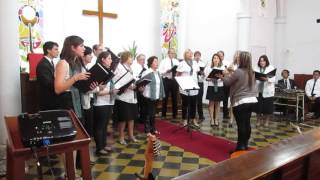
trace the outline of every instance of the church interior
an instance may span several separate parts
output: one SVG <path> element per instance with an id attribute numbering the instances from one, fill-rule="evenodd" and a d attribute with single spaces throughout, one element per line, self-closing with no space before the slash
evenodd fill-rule
<path id="1" fill-rule="evenodd" d="M 157 1 L 143 0 L 130 1 L 126 0 L 19 0 L 15 1 L 0 1 L 0 84 L 0 179 L 117 179 L 121 180 L 142 179 L 279 179 L 320 179 L 320 87 L 316 83 L 320 76 L 319 58 L 320 52 L 320 0 L 303 1 L 295 0 L 161 0 Z M 40 61 L 49 60 L 52 64 L 52 92 L 58 100 L 58 79 L 62 77 L 64 83 L 75 81 L 64 91 L 72 95 L 72 108 L 66 112 L 74 129 L 72 139 L 52 143 L 49 136 L 26 140 L 22 136 L 39 133 L 38 126 L 31 124 L 21 125 L 21 119 L 46 116 L 41 114 L 43 103 L 50 104 L 53 100 L 42 92 L 39 71 Z M 108 62 L 108 58 L 101 57 L 103 52 L 109 57 L 110 63 L 104 71 L 112 75 L 106 84 L 91 81 L 89 102 L 91 117 L 95 127 L 88 131 L 85 118 L 88 110 L 84 108 L 84 93 L 77 84 L 80 78 L 87 80 L 90 76 L 81 77 L 68 70 L 67 77 L 58 76 L 64 62 L 69 63 L 68 68 L 74 65 L 64 59 L 66 40 L 71 36 L 80 38 L 84 55 L 96 60 L 92 67 Z M 256 96 L 234 103 L 234 93 L 240 90 L 231 86 L 226 95 L 225 77 L 231 76 L 244 67 L 244 53 L 250 54 L 250 71 L 255 72 Z M 245 112 L 237 108 L 254 102 L 249 118 L 249 133 L 245 146 L 241 147 L 241 121 Z M 128 83 L 118 88 L 112 89 L 126 74 L 115 80 L 122 67 L 134 78 L 135 85 Z M 151 80 L 141 87 L 137 83 L 152 67 L 159 68 L 151 75 L 156 85 Z M 217 67 L 222 68 L 218 80 L 209 78 L 215 67 L 215 59 L 219 60 Z M 190 80 L 184 84 L 176 76 L 184 76 L 183 61 Z M 274 69 L 273 74 L 267 73 L 261 66 L 261 60 Z M 97 113 L 107 119 L 103 125 L 95 122 Z M 82 58 L 81 71 L 93 73 Z M 168 94 L 169 82 L 175 78 L 176 88 Z M 166 59 L 171 59 L 170 70 L 162 72 Z M 80 117 L 75 106 L 76 100 L 81 101 Z M 48 59 L 54 46 L 58 49 L 55 57 Z M 127 69 L 125 58 L 132 59 L 132 65 Z M 111 107 L 99 114 L 99 108 L 102 101 L 103 107 Z M 106 95 L 98 94 L 105 88 L 111 88 Z M 265 75 L 266 82 L 258 79 L 258 73 Z M 265 97 L 267 87 L 272 85 L 269 96 Z M 97 96 L 108 96 L 108 100 L 98 100 Z M 56 132 L 45 128 L 41 134 Z M 65 133 L 62 127 L 70 125 L 60 123 L 61 133 Z M 189 64 L 187 60 L 190 52 L 193 63 Z M 196 82 L 191 89 L 191 81 L 194 76 Z M 75 97 L 73 92 L 78 92 L 81 96 Z M 40 146 L 31 143 L 42 141 Z M 140 68 L 139 61 L 142 56 L 143 62 Z M 47 50 L 46 42 L 52 42 Z M 197 91 L 197 95 L 191 95 L 191 91 Z M 221 92 L 223 96 L 211 94 Z M 237 69 L 230 70 L 236 63 Z M 77 49 L 71 45 L 71 52 Z M 172 59 L 176 59 L 175 69 Z M 129 119 L 123 123 L 122 117 Z M 136 112 L 132 121 L 132 112 Z M 135 102 L 119 104 L 126 101 Z"/>

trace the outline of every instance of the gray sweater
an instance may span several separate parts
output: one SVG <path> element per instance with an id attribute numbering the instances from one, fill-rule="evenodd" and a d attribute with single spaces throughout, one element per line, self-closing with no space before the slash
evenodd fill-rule
<path id="1" fill-rule="evenodd" d="M 252 86 L 250 89 L 248 82 L 248 72 L 242 69 L 237 69 L 231 76 L 227 76 L 223 78 L 224 85 L 230 87 L 230 97 L 231 103 L 232 105 L 240 100 L 244 98 L 251 97 L 256 97 L 257 93 L 257 89 L 255 85 L 255 77 L 253 73 L 252 78 Z"/>

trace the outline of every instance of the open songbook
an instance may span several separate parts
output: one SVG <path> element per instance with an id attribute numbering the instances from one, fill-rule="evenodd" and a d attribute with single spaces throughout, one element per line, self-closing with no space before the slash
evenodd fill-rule
<path id="1" fill-rule="evenodd" d="M 90 77 L 86 80 L 82 80 L 75 83 L 74 86 L 80 90 L 82 92 L 87 92 L 90 90 L 90 86 L 93 82 L 97 82 L 99 84 L 105 84 L 109 82 L 113 77 L 114 75 L 111 70 L 108 69 L 104 66 L 99 63 L 96 63 L 88 72 L 90 73 Z"/>
<path id="2" fill-rule="evenodd" d="M 152 82 L 150 81 L 152 81 L 150 77 L 151 73 L 148 74 L 140 79 L 136 82 L 137 89 L 139 89 L 141 87 L 145 86 L 150 83 Z"/>
<path id="3" fill-rule="evenodd" d="M 270 72 L 265 74 L 264 73 L 256 72 L 255 70 L 255 78 L 258 80 L 263 81 L 261 78 L 263 77 L 270 78 L 274 77 L 276 74 L 276 70 L 278 69 L 275 69 L 271 71 Z"/>
<path id="4" fill-rule="evenodd" d="M 176 80 L 178 84 L 182 90 L 196 90 L 200 89 L 199 85 L 194 80 L 191 76 L 178 76 L 180 77 L 175 77 Z"/>
<path id="5" fill-rule="evenodd" d="M 114 82 L 114 88 L 119 90 L 120 91 L 116 94 L 120 95 L 124 93 L 126 89 L 130 87 L 130 85 L 132 85 L 135 81 L 132 75 L 127 71 L 127 72 L 122 75 L 119 79 Z"/>
<path id="6" fill-rule="evenodd" d="M 216 75 L 223 74 L 223 70 L 221 69 L 213 68 L 209 75 L 206 77 L 212 79 L 214 78 L 217 78 Z"/>

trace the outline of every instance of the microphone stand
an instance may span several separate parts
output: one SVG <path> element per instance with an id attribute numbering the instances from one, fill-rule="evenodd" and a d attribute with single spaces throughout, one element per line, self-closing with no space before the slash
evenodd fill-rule
<path id="1" fill-rule="evenodd" d="M 189 133 L 190 135 L 191 140 L 192 138 L 192 133 L 191 129 L 194 129 L 199 130 L 200 127 L 194 126 L 196 125 L 191 124 L 190 113 L 189 115 L 191 108 L 190 104 L 191 100 L 190 95 L 190 90 L 197 90 L 195 89 L 185 89 L 185 90 L 187 93 L 187 99 L 188 103 L 187 110 L 187 124 L 183 126 L 179 127 L 172 132 L 172 133 L 176 133 L 176 132 L 185 128 L 186 128 L 188 134 Z"/>

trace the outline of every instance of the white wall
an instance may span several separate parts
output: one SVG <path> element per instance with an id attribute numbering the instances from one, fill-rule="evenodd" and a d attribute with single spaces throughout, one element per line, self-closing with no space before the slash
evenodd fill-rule
<path id="1" fill-rule="evenodd" d="M 105 46 L 109 47 L 116 52 L 123 51 L 123 48 L 128 48 L 129 44 L 131 46 L 134 40 L 138 46 L 138 52 L 146 54 L 147 56 L 156 55 L 160 55 L 160 43 L 159 39 L 160 29 L 159 21 L 160 17 L 160 5 L 159 1 L 141 0 L 104 0 L 104 11 L 107 12 L 118 13 L 118 18 L 116 19 L 104 18 L 104 42 Z M 97 0 L 57 0 L 53 1 L 49 0 L 44 0 L 44 37 L 46 41 L 49 40 L 57 41 L 62 48 L 64 38 L 70 35 L 80 35 L 85 41 L 85 45 L 91 46 L 94 44 L 98 43 L 98 17 L 82 16 L 82 9 L 91 10 L 97 10 Z"/>
<path id="2" fill-rule="evenodd" d="M 274 0 L 271 1 L 267 0 L 265 8 L 261 8 L 260 1 L 255 1 L 251 0 L 250 3 L 251 24 L 250 31 L 251 33 L 249 39 L 249 48 L 252 53 L 253 63 L 255 66 L 259 58 L 262 54 L 260 53 L 264 52 L 268 57 L 271 64 L 274 64 L 274 19 L 276 15 L 276 1 Z"/>
<path id="3" fill-rule="evenodd" d="M 205 60 L 210 59 L 213 53 L 219 50 L 224 50 L 226 54 L 226 59 L 231 61 L 236 47 L 236 36 L 237 30 L 236 19 L 236 15 L 239 10 L 239 0 L 222 0 L 218 1 L 196 0 L 181 0 L 182 11 L 180 19 L 183 24 L 184 29 L 181 33 L 181 47 L 189 48 L 201 51 Z M 121 51 L 129 46 L 135 40 L 138 46 L 138 51 L 146 54 L 147 56 L 152 55 L 160 55 L 160 27 L 159 23 L 160 17 L 160 4 L 159 0 L 137 0 L 133 1 L 127 0 L 104 0 L 104 11 L 109 12 L 117 13 L 118 17 L 116 20 L 108 18 L 104 18 L 104 38 L 105 46 L 111 47 L 116 52 Z M 75 34 L 85 38 L 85 44 L 91 46 L 98 42 L 98 18 L 94 17 L 82 16 L 82 9 L 93 10 L 97 10 L 97 1 L 93 0 L 82 0 L 81 2 L 74 0 L 44 0 L 44 34 L 45 40 L 50 40 L 57 41 L 62 48 L 63 41 L 66 36 Z M 179 53 L 180 58 L 183 51 Z"/>
<path id="4" fill-rule="evenodd" d="M 1 26 L 0 31 L 0 95 L 0 144 L 6 144 L 7 137 L 7 133 L 4 118 L 4 116 L 18 116 L 21 112 L 21 100 L 20 75 L 18 47 L 19 41 L 18 24 L 18 20 L 16 17 L 16 12 L 18 6 L 17 1 L 0 1 L 0 22 L 6 26 Z M 16 18 L 11 19 L 7 17 L 14 17 Z"/>
<path id="5" fill-rule="evenodd" d="M 199 0 L 187 0 L 188 3 L 186 9 L 187 12 L 186 33 L 185 47 L 193 50 L 198 50 L 202 52 L 202 59 L 208 61 L 206 60 L 211 60 L 213 54 L 220 50 L 225 50 L 225 60 L 232 61 L 233 56 L 236 49 L 237 43 L 237 14 L 239 11 L 239 0 L 221 0 L 217 1 Z"/>
<path id="6" fill-rule="evenodd" d="M 309 0 L 305 1 L 297 0 L 287 0 L 287 9 L 285 33 L 285 48 L 279 53 L 284 57 L 283 62 L 286 68 L 290 70 L 292 74 L 298 74 L 302 73 L 311 74 L 314 69 L 320 69 L 320 24 L 316 24 L 316 19 L 320 19 L 320 9 L 319 11 L 320 4 L 320 0 Z"/>

